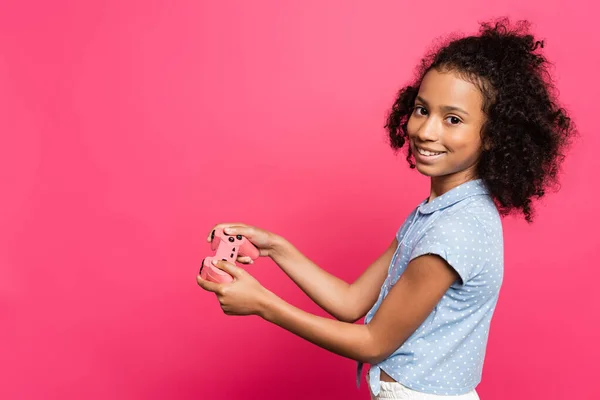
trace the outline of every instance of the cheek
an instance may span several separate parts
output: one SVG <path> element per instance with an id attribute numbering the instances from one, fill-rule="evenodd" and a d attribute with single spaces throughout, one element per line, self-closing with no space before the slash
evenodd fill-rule
<path id="1" fill-rule="evenodd" d="M 473 136 L 469 142 L 468 149 L 469 152 L 474 154 L 477 156 L 481 151 L 482 147 L 482 143 L 481 139 L 479 135 L 473 135 Z"/>
<path id="2" fill-rule="evenodd" d="M 461 154 L 461 159 L 463 159 L 466 163 L 470 164 L 477 160 L 481 152 L 481 145 L 480 141 L 474 140 L 469 142 L 463 143 L 457 148 L 457 153 Z"/>
<path id="3" fill-rule="evenodd" d="M 467 131 L 462 132 L 456 132 L 453 134 L 446 137 L 446 143 L 448 147 L 452 150 L 457 153 L 461 153 L 466 156 L 479 153 L 482 144 L 479 135 L 473 132 Z"/>
<path id="4" fill-rule="evenodd" d="M 416 136 L 417 128 L 418 124 L 414 118 L 410 117 L 409 118 L 407 125 L 407 133 L 409 137 L 410 138 L 414 138 L 412 137 Z"/>

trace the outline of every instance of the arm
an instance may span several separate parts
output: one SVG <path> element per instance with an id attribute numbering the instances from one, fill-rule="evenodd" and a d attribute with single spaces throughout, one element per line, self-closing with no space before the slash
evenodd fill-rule
<path id="1" fill-rule="evenodd" d="M 299 251 L 290 243 L 284 239 L 279 237 L 273 251 L 270 256 L 280 267 L 300 288 L 306 294 L 318 305 L 337 319 L 346 322 L 354 322 L 364 316 L 377 300 L 380 289 L 386 277 L 389 265 L 398 243 L 395 238 L 386 250 L 363 273 L 354 283 L 350 284 L 325 271 L 310 260 Z"/>
<path id="2" fill-rule="evenodd" d="M 432 255 L 425 255 L 412 260 L 403 274 L 390 291 L 370 323 L 366 325 L 353 324 L 315 316 L 296 308 L 269 292 L 259 315 L 263 318 L 325 349 L 345 357 L 371 364 L 377 363 L 384 359 L 402 344 L 423 322 L 432 311 L 449 287 L 458 279 L 458 275 L 442 258 Z"/>

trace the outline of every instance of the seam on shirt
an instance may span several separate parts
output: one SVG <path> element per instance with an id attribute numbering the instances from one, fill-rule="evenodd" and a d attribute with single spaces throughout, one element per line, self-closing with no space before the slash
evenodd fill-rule
<path id="1" fill-rule="evenodd" d="M 449 251 L 448 246 L 440 243 L 432 243 L 427 245 L 419 251 L 411 253 L 410 257 L 409 262 L 418 257 L 429 254 L 436 255 L 442 258 L 459 276 L 461 280 L 463 285 L 471 278 L 463 275 L 464 271 L 460 271 L 449 259 Z"/>

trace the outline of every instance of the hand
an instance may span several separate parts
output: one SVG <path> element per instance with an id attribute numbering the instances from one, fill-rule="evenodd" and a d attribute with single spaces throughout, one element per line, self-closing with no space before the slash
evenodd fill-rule
<path id="1" fill-rule="evenodd" d="M 241 235 L 245 237 L 259 249 L 260 256 L 265 257 L 272 255 L 283 240 L 281 237 L 275 234 L 259 228 L 241 223 L 221 223 L 213 227 L 209 233 L 206 241 L 211 242 L 211 233 L 216 229 L 224 229 L 224 232 L 229 235 Z M 238 256 L 236 261 L 245 264 L 252 264 L 253 260 L 249 257 L 244 257 Z"/>
<path id="2" fill-rule="evenodd" d="M 243 269 L 236 266 L 226 261 L 218 261 L 214 260 L 212 265 L 230 274 L 235 279 L 231 282 L 225 283 L 217 283 L 202 279 L 198 274 L 197 278 L 197 282 L 200 287 L 207 291 L 215 293 L 225 314 L 230 315 L 256 315 L 263 316 L 269 300 L 270 292 L 266 289 L 253 277 Z"/>

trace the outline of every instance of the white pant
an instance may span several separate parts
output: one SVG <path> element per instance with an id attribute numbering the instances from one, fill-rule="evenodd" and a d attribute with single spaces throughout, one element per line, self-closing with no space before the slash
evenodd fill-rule
<path id="1" fill-rule="evenodd" d="M 374 396 L 371 391 L 371 400 L 386 399 L 396 399 L 419 400 L 479 400 L 479 397 L 475 389 L 466 394 L 460 395 L 437 395 L 420 392 L 410 389 L 400 383 L 392 382 L 380 381 L 380 391 L 378 396 Z"/>

